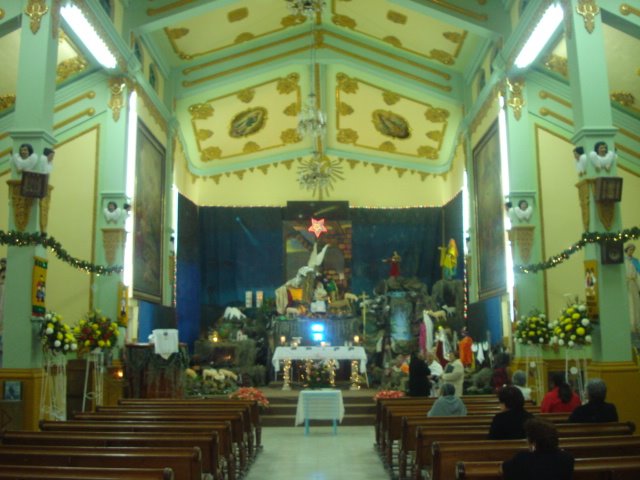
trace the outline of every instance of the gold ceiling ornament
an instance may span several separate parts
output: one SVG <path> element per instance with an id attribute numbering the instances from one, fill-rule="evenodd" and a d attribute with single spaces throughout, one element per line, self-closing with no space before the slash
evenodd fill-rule
<path id="1" fill-rule="evenodd" d="M 595 16 L 600 14 L 600 9 L 596 4 L 595 0 L 578 0 L 578 4 L 576 7 L 576 12 L 584 18 L 585 29 L 586 29 L 588 33 L 592 33 L 595 27 Z"/>
<path id="2" fill-rule="evenodd" d="M 389 35 L 391 36 L 384 36 L 383 41 L 392 45 L 398 48 L 402 48 L 402 43 L 397 37 L 393 36 Z"/>
<path id="3" fill-rule="evenodd" d="M 525 83 L 523 78 L 511 80 L 507 79 L 507 83 L 509 91 L 509 98 L 506 104 L 513 109 L 514 117 L 518 122 L 521 117 L 522 109 L 525 104 L 523 90 Z"/>
<path id="4" fill-rule="evenodd" d="M 280 22 L 281 26 L 285 27 L 290 27 L 299 25 L 304 23 L 305 21 L 305 17 L 303 16 L 293 15 L 289 15 L 287 16 L 282 18 Z"/>
<path id="5" fill-rule="evenodd" d="M 242 181 L 245 173 L 246 173 L 246 171 L 245 169 L 241 169 L 243 170 L 239 170 L 232 173 L 238 177 L 238 179 Z"/>
<path id="6" fill-rule="evenodd" d="M 568 59 L 555 54 L 551 54 L 545 59 L 544 63 L 544 67 L 561 75 L 565 78 L 568 78 Z"/>
<path id="7" fill-rule="evenodd" d="M 620 11 L 622 15 L 627 16 L 630 14 L 633 14 L 637 16 L 640 16 L 640 9 L 631 6 L 627 4 L 624 4 L 620 5 Z"/>
<path id="8" fill-rule="evenodd" d="M 466 9 L 450 3 L 445 0 L 427 0 L 428 2 L 439 6 L 454 12 L 473 18 L 477 20 L 486 21 L 488 20 L 488 16 L 485 14 L 480 14 L 474 11 Z"/>
<path id="9" fill-rule="evenodd" d="M 233 138 L 243 138 L 257 133 L 265 127 L 268 117 L 268 112 L 266 108 L 262 107 L 253 107 L 238 113 L 231 120 L 229 128 L 229 136 Z"/>
<path id="10" fill-rule="evenodd" d="M 189 106 L 188 110 L 191 115 L 192 120 L 203 120 L 213 116 L 214 112 L 214 108 L 210 104 L 206 103 L 197 103 Z"/>
<path id="11" fill-rule="evenodd" d="M 407 16 L 399 12 L 394 11 L 390 9 L 387 13 L 387 19 L 392 22 L 398 24 L 405 25 L 407 21 Z"/>
<path id="12" fill-rule="evenodd" d="M 372 112 L 372 121 L 377 131 L 382 134 L 397 139 L 408 139 L 411 135 L 411 129 L 406 119 L 400 115 L 391 111 L 378 109 Z"/>
<path id="13" fill-rule="evenodd" d="M 208 129 L 198 129 L 196 133 L 196 137 L 199 142 L 205 141 L 206 140 L 212 136 L 213 136 L 213 131 L 212 131 Z"/>
<path id="14" fill-rule="evenodd" d="M 382 94 L 383 99 L 386 104 L 390 106 L 395 104 L 400 101 L 401 98 L 400 95 L 394 92 L 386 91 L 385 90 Z"/>
<path id="15" fill-rule="evenodd" d="M 539 97 L 542 99 L 550 99 L 568 108 L 572 108 L 572 104 L 568 101 L 561 97 L 551 93 L 545 90 L 540 90 L 539 93 Z"/>
<path id="16" fill-rule="evenodd" d="M 544 107 L 539 109 L 539 111 L 540 115 L 545 116 L 543 117 L 550 116 L 562 122 L 572 126 L 573 125 L 573 121 L 567 117 L 547 108 Z"/>
<path id="17" fill-rule="evenodd" d="M 21 191 L 21 180 L 8 180 L 7 183 L 9 185 L 10 193 L 10 197 L 12 204 L 14 215 L 14 221 L 16 228 L 19 232 L 24 232 L 28 225 L 34 199 L 35 198 L 22 196 Z"/>
<path id="18" fill-rule="evenodd" d="M 355 29 L 358 23 L 352 18 L 345 15 L 334 14 L 332 17 L 332 21 L 335 25 L 351 29 Z"/>
<path id="19" fill-rule="evenodd" d="M 213 180 L 216 185 L 219 185 L 220 180 L 222 176 L 221 174 L 215 174 L 217 175 L 212 175 L 210 178 Z M 205 181 L 207 178 L 208 177 L 205 177 Z"/>
<path id="20" fill-rule="evenodd" d="M 0 9 L 0 20 L 4 18 L 5 15 L 5 11 L 2 9 Z"/>
<path id="21" fill-rule="evenodd" d="M 380 172 L 380 170 L 385 166 L 381 164 L 377 164 L 373 163 L 371 164 L 376 174 Z"/>
<path id="22" fill-rule="evenodd" d="M 177 0 L 177 1 L 155 8 L 147 8 L 147 16 L 154 16 L 180 7 L 186 5 L 195 1 L 196 0 Z"/>
<path id="23" fill-rule="evenodd" d="M 419 147 L 418 146 L 417 152 L 418 156 L 429 159 L 434 160 L 438 159 L 438 151 L 436 148 L 429 146 L 424 145 Z"/>
<path id="24" fill-rule="evenodd" d="M 26 8 L 24 12 L 30 19 L 30 28 L 33 34 L 35 34 L 39 31 L 42 18 L 49 11 L 49 7 L 46 5 L 45 0 L 29 0 Z"/>
<path id="25" fill-rule="evenodd" d="M 402 178 L 402 177 L 407 171 L 407 169 L 405 168 L 396 167 L 395 169 L 398 175 L 398 178 Z"/>
<path id="26" fill-rule="evenodd" d="M 243 149 L 243 153 L 247 154 L 254 153 L 260 150 L 261 149 L 259 145 L 256 142 L 250 141 L 244 145 Z"/>
<path id="27" fill-rule="evenodd" d="M 348 129 L 341 129 L 337 132 L 336 136 L 336 140 L 341 143 L 354 144 L 356 143 L 359 137 L 357 132 L 355 130 L 347 128 Z"/>
<path id="28" fill-rule="evenodd" d="M 291 144 L 298 143 L 302 141 L 302 137 L 296 128 L 289 128 L 281 132 L 280 137 L 281 141 L 285 144 Z"/>
<path id="29" fill-rule="evenodd" d="M 619 91 L 611 93 L 610 97 L 613 101 L 622 105 L 626 107 L 632 107 L 635 103 L 635 99 L 634 95 L 630 92 L 623 92 Z"/>
<path id="30" fill-rule="evenodd" d="M 380 151 L 392 153 L 396 152 L 396 146 L 390 141 L 386 141 L 381 144 L 378 148 Z"/>
<path id="31" fill-rule="evenodd" d="M 439 49 L 432 49 L 427 57 L 438 61 L 446 65 L 454 65 L 455 61 L 454 57 L 449 53 Z"/>
<path id="32" fill-rule="evenodd" d="M 292 73 L 283 78 L 279 78 L 276 84 L 276 87 L 279 93 L 283 95 L 292 93 L 299 88 L 299 82 L 300 78 L 298 73 Z"/>
<path id="33" fill-rule="evenodd" d="M 181 28 L 166 28 L 165 30 L 166 34 L 170 40 L 177 40 L 182 38 L 188 34 L 190 33 L 190 29 L 183 27 L 179 27 Z"/>
<path id="34" fill-rule="evenodd" d="M 79 56 L 75 56 L 62 61 L 57 65 L 56 72 L 56 83 L 60 83 L 72 76 L 76 74 L 81 72 L 87 68 L 88 62 L 83 58 Z"/>
<path id="35" fill-rule="evenodd" d="M 270 170 L 270 165 L 263 165 L 256 167 L 265 175 L 267 175 L 269 168 Z"/>
<path id="36" fill-rule="evenodd" d="M 346 93 L 353 93 L 357 92 L 359 86 L 357 80 L 343 73 L 336 74 L 337 88 L 342 91 Z"/>
<path id="37" fill-rule="evenodd" d="M 255 35 L 249 32 L 244 32 L 240 34 L 234 39 L 234 44 L 238 44 L 242 43 L 247 42 L 255 38 Z"/>
<path id="38" fill-rule="evenodd" d="M 287 170 L 290 170 L 293 164 L 294 160 L 292 159 L 288 160 L 287 160 L 280 162 L 283 166 L 284 165 Z"/>
<path id="39" fill-rule="evenodd" d="M 221 159 L 222 155 L 222 150 L 218 147 L 214 146 L 210 146 L 202 150 L 201 155 L 201 160 L 204 162 L 209 162 L 209 161 Z"/>
<path id="40" fill-rule="evenodd" d="M 458 44 L 463 40 L 464 36 L 462 33 L 458 32 L 445 32 L 441 35 L 445 38 L 453 43 Z"/>
<path id="41" fill-rule="evenodd" d="M 429 173 L 425 172 L 418 172 L 419 175 L 421 180 L 421 181 L 425 182 L 424 181 L 429 175 Z"/>
<path id="42" fill-rule="evenodd" d="M 346 160 L 349 166 L 352 170 L 360 163 L 360 161 L 352 159 L 348 159 Z"/>
<path id="43" fill-rule="evenodd" d="M 297 116 L 299 112 L 299 106 L 297 102 L 294 102 L 290 104 L 283 110 L 283 113 L 287 116 Z"/>
<path id="44" fill-rule="evenodd" d="M 240 21 L 248 17 L 249 13 L 248 9 L 245 7 L 241 8 L 239 8 L 235 10 L 233 10 L 227 13 L 227 18 L 230 23 Z"/>
<path id="45" fill-rule="evenodd" d="M 446 122 L 449 117 L 450 113 L 448 110 L 442 108 L 434 107 L 429 107 L 425 113 L 425 118 L 430 121 L 435 123 L 439 123 Z"/>
<path id="46" fill-rule="evenodd" d="M 346 116 L 350 115 L 354 113 L 354 109 L 348 104 L 344 102 L 340 102 L 338 105 L 338 114 L 342 116 Z"/>
<path id="47" fill-rule="evenodd" d="M 318 195 L 321 200 L 325 194 L 328 198 L 330 191 L 334 188 L 333 184 L 339 180 L 344 180 L 342 166 L 342 159 L 330 159 L 329 157 L 316 151 L 310 160 L 299 159 L 298 176 L 298 182 L 301 188 L 312 192 L 312 196 Z"/>
<path id="48" fill-rule="evenodd" d="M 430 131 L 426 133 L 427 137 L 434 141 L 439 142 L 441 141 L 443 137 L 443 133 L 440 131 L 436 130 L 434 131 Z"/>
<path id="49" fill-rule="evenodd" d="M 238 99 L 244 103 L 250 103 L 254 98 L 255 94 L 255 90 L 250 88 L 249 88 L 239 91 L 236 95 Z"/>
<path id="50" fill-rule="evenodd" d="M 16 95 L 0 95 L 0 111 L 5 110 L 11 108 L 15 105 L 16 97 Z"/>
<path id="51" fill-rule="evenodd" d="M 122 108 L 124 107 L 124 90 L 126 85 L 125 79 L 121 77 L 114 77 L 109 79 L 109 88 L 111 95 L 108 103 L 108 107 L 112 110 L 112 117 L 115 122 L 118 122 Z"/>

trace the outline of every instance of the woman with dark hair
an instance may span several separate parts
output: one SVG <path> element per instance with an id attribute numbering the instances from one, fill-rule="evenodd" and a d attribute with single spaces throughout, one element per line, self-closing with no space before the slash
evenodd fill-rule
<path id="1" fill-rule="evenodd" d="M 431 389 L 431 385 L 428 377 L 430 376 L 430 371 L 423 357 L 417 352 L 412 352 L 409 367 L 408 394 L 410 396 L 423 397 L 428 397 Z"/>
<path id="2" fill-rule="evenodd" d="M 552 376 L 553 389 L 548 392 L 543 398 L 540 409 L 541 413 L 560 413 L 564 412 L 569 413 L 573 412 L 581 403 L 579 396 L 574 392 L 569 384 L 565 380 L 564 374 L 560 372 L 556 372 Z"/>
<path id="3" fill-rule="evenodd" d="M 525 437 L 524 422 L 533 417 L 531 413 L 527 412 L 524 408 L 524 398 L 522 392 L 514 386 L 506 386 L 499 391 L 498 398 L 500 405 L 502 411 L 494 416 L 490 428 L 488 438 L 493 440 L 512 439 L 520 439 Z"/>
<path id="4" fill-rule="evenodd" d="M 538 419 L 531 419 L 526 422 L 524 427 L 530 450 L 518 452 L 512 459 L 502 462 L 503 480 L 537 480 L 542 479 L 571 480 L 574 467 L 574 459 L 571 454 L 559 448 L 557 428 L 552 423 Z"/>

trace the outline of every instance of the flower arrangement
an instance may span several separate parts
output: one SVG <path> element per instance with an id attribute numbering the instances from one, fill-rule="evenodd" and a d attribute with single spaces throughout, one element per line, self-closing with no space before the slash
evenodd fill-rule
<path id="1" fill-rule="evenodd" d="M 77 326 L 73 330 L 81 350 L 86 351 L 90 351 L 97 348 L 104 349 L 111 349 L 116 343 L 119 334 L 118 323 L 102 315 L 99 311 L 94 310 L 89 312 L 79 321 Z"/>
<path id="2" fill-rule="evenodd" d="M 217 395 L 222 394 L 228 394 L 237 389 L 237 375 L 232 371 L 225 369 L 219 369 L 207 368 L 202 370 L 200 375 L 195 369 L 188 368 L 185 372 L 186 376 L 186 391 L 189 396 Z"/>
<path id="3" fill-rule="evenodd" d="M 242 387 L 228 395 L 232 399 L 252 400 L 257 402 L 259 406 L 265 407 L 269 407 L 269 401 L 262 391 L 256 388 L 250 387 Z"/>
<path id="4" fill-rule="evenodd" d="M 541 313 L 537 310 L 533 310 L 527 317 L 523 317 L 517 324 L 515 336 L 517 342 L 524 345 L 543 345 L 548 344 L 551 338 L 551 331 L 545 314 Z"/>
<path id="5" fill-rule="evenodd" d="M 553 335 L 549 343 L 561 346 L 573 347 L 579 345 L 591 344 L 592 339 L 591 334 L 593 329 L 593 325 L 591 321 L 587 316 L 587 309 L 586 305 L 579 303 L 575 303 L 566 307 L 562 312 L 558 319 L 550 324 Z"/>
<path id="6" fill-rule="evenodd" d="M 324 362 L 321 361 L 317 362 L 309 362 L 306 369 L 307 381 L 307 386 L 310 388 L 317 388 L 330 387 L 335 374 L 330 363 L 331 362 Z"/>
<path id="7" fill-rule="evenodd" d="M 70 351 L 76 351 L 78 347 L 76 339 L 70 327 L 62 321 L 62 316 L 52 312 L 47 312 L 44 317 L 44 321 L 41 328 L 40 334 L 44 352 L 49 352 L 55 354 L 60 353 L 65 354 Z"/>
<path id="8" fill-rule="evenodd" d="M 373 398 L 375 402 L 376 401 L 380 399 L 387 399 L 400 398 L 405 396 L 405 392 L 397 390 L 382 390 L 377 392 Z"/>

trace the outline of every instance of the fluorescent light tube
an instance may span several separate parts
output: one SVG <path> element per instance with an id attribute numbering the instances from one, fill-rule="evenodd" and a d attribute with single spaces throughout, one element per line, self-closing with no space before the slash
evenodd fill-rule
<path id="1" fill-rule="evenodd" d="M 72 29 L 76 35 L 84 44 L 94 58 L 104 67 L 111 70 L 117 66 L 117 62 L 115 57 L 102 39 L 80 9 L 74 5 L 70 4 L 62 7 L 61 12 L 62 16 Z"/>
<path id="2" fill-rule="evenodd" d="M 515 60 L 515 67 L 523 69 L 533 62 L 545 46 L 563 20 L 563 12 L 562 7 L 558 4 L 551 4 L 548 8 Z"/>

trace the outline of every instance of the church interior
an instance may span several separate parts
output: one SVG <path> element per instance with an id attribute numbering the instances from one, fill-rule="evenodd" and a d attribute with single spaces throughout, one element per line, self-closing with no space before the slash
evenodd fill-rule
<path id="1" fill-rule="evenodd" d="M 353 392 L 407 391 L 410 354 L 432 355 L 443 368 L 457 355 L 465 366 L 464 395 L 494 393 L 485 372 L 501 368 L 523 371 L 538 404 L 559 371 L 581 395 L 589 378 L 603 378 L 622 420 L 640 421 L 640 266 L 631 245 L 640 243 L 640 60 L 640 4 L 624 0 L 0 0 L 0 198 L 0 309 L 2 406 L 26 429 L 36 430 L 40 421 L 65 419 L 77 410 L 115 404 L 124 398 L 199 397 L 233 393 L 238 387 L 294 391 L 309 387 L 331 387 Z M 18 403 L 8 394 L 18 388 Z"/>

